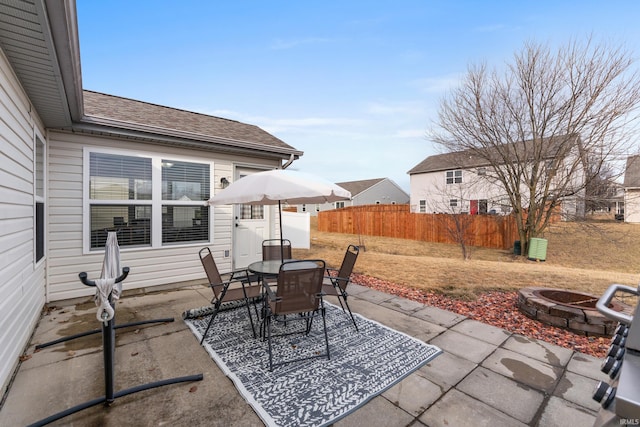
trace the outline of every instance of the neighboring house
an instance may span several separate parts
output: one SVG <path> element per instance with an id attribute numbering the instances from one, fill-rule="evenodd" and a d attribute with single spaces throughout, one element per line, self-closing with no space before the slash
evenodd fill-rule
<path id="1" fill-rule="evenodd" d="M 351 206 L 357 206 L 375 204 L 407 204 L 410 196 L 393 181 L 387 178 L 379 178 L 375 179 L 335 183 L 350 192 L 352 196 L 351 200 L 332 203 L 298 205 L 297 212 L 309 212 L 313 217 L 319 212 L 339 208 Z"/>
<path id="2" fill-rule="evenodd" d="M 623 184 L 624 194 L 624 204 L 622 213 L 624 216 L 624 221 L 631 223 L 640 223 L 640 155 L 633 156 L 629 156 L 627 160 Z"/>
<path id="3" fill-rule="evenodd" d="M 410 211 L 417 213 L 458 213 L 481 214 L 508 214 L 513 210 L 504 188 L 497 179 L 492 178 L 492 166 L 483 158 L 465 151 L 430 156 L 408 171 L 410 178 Z M 564 199 L 562 205 L 563 217 L 584 216 L 584 190 L 580 190 L 577 194 Z M 573 177 L 575 189 L 583 187 L 583 176 L 580 172 Z M 548 162 L 556 161 L 553 156 L 549 156 Z"/>
<path id="4" fill-rule="evenodd" d="M 106 230 L 118 230 L 122 264 L 131 268 L 124 290 L 201 280 L 204 276 L 197 252 L 202 246 L 210 246 L 222 272 L 261 257 L 260 240 L 277 235 L 277 225 L 268 220 L 275 215 L 272 207 L 206 206 L 204 202 L 231 182 L 253 171 L 276 168 L 299 157 L 302 153 L 256 126 L 81 89 L 82 85 L 75 3 L 71 0 L 40 0 L 26 1 L 0 0 L 0 195 L 0 360 L 0 383 L 3 393 L 37 322 L 46 302 L 92 295 L 96 290 L 81 285 L 77 273 L 86 271 L 90 279 L 100 277 Z"/>

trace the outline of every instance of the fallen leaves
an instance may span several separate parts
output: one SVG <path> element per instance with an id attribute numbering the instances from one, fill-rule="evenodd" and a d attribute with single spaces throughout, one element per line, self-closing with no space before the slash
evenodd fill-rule
<path id="1" fill-rule="evenodd" d="M 601 358 L 605 356 L 610 343 L 609 338 L 582 336 L 563 329 L 543 324 L 524 315 L 517 309 L 517 292 L 487 292 L 480 295 L 474 300 L 464 300 L 452 298 L 439 294 L 392 283 L 384 280 L 364 275 L 354 274 L 352 278 L 353 282 L 367 287 L 456 313 L 489 325 L 495 326 L 513 333 L 540 340 L 579 352 Z"/>

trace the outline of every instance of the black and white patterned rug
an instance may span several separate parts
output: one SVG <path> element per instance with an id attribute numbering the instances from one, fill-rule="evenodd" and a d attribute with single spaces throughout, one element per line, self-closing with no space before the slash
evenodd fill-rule
<path id="1" fill-rule="evenodd" d="M 321 357 L 280 365 L 269 372 L 268 343 L 259 338 L 253 338 L 247 314 L 246 307 L 233 307 L 219 313 L 203 345 L 216 363 L 234 383 L 241 394 L 268 426 L 324 426 L 335 422 L 358 408 L 440 354 L 440 349 L 356 314 L 359 332 L 355 330 L 349 317 L 340 308 L 325 302 L 331 358 Z M 274 363 L 326 352 L 321 316 L 314 320 L 311 332 L 308 336 L 301 334 L 274 338 Z M 191 318 L 185 316 L 185 321 L 199 341 L 211 317 Z M 273 326 L 275 333 L 301 329 L 304 322 L 293 321 Z"/>

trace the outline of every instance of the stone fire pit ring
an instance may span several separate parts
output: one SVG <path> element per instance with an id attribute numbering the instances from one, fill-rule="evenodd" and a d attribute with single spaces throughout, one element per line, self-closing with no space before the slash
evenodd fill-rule
<path id="1" fill-rule="evenodd" d="M 552 326 L 563 328 L 580 335 L 608 337 L 612 336 L 618 323 L 602 315 L 595 307 L 599 297 L 581 292 L 550 288 L 542 288 L 531 287 L 521 289 L 518 293 L 518 308 L 526 316 Z M 625 304 L 612 302 L 609 307 L 616 311 L 625 311 L 629 308 Z"/>

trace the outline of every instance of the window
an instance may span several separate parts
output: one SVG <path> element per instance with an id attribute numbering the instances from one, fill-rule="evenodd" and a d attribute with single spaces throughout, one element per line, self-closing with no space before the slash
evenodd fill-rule
<path id="1" fill-rule="evenodd" d="M 422 213 L 426 213 L 426 200 L 419 200 L 419 212 Z"/>
<path id="2" fill-rule="evenodd" d="M 240 219 L 246 220 L 253 219 L 264 219 L 264 209 L 263 205 L 253 205 L 243 204 L 240 208 Z"/>
<path id="3" fill-rule="evenodd" d="M 209 208 L 202 203 L 210 198 L 210 188 L 211 164 L 201 163 L 156 157 L 95 152 L 88 152 L 89 168 L 88 197 L 89 211 L 90 249 L 102 249 L 106 241 L 107 230 L 117 229 L 119 246 L 149 247 L 209 241 Z"/>
<path id="4" fill-rule="evenodd" d="M 337 201 L 339 202 L 335 202 L 335 207 L 336 209 L 340 208 L 344 208 L 345 204 L 345 202 L 343 201 Z"/>
<path id="5" fill-rule="evenodd" d="M 488 212 L 488 202 L 485 198 L 484 200 L 479 200 L 478 206 L 478 210 L 479 214 L 487 214 Z"/>
<path id="6" fill-rule="evenodd" d="M 458 205 L 458 200 L 456 199 L 450 199 L 450 207 L 457 207 Z"/>
<path id="7" fill-rule="evenodd" d="M 462 170 L 454 170 L 450 171 L 446 171 L 446 184 L 455 184 L 462 183 Z"/>
<path id="8" fill-rule="evenodd" d="M 45 182 L 44 178 L 45 174 L 45 167 L 44 142 L 38 137 L 36 137 L 35 144 L 34 166 L 35 174 L 35 195 L 34 199 L 35 203 L 34 209 L 35 225 L 34 231 L 35 235 L 35 261 L 38 262 L 44 257 L 45 249 Z"/>
<path id="9" fill-rule="evenodd" d="M 208 241 L 209 231 L 209 209 L 201 202 L 210 199 L 210 168 L 208 164 L 177 161 L 162 159 L 162 244 Z"/>
<path id="10" fill-rule="evenodd" d="M 477 175 L 480 176 L 486 176 L 486 167 L 479 167 L 477 170 Z"/>
<path id="11" fill-rule="evenodd" d="M 302 212 L 306 212 L 306 204 L 302 204 L 301 210 Z"/>

